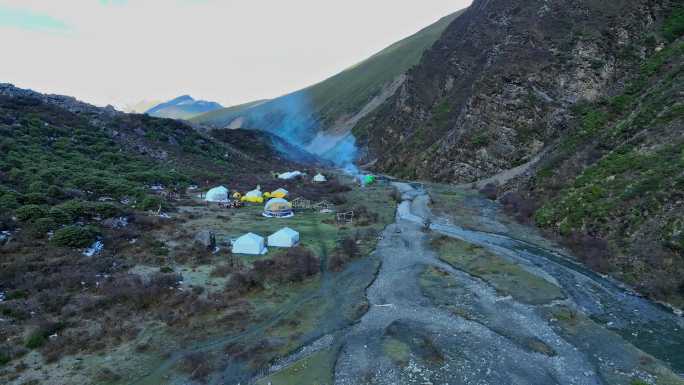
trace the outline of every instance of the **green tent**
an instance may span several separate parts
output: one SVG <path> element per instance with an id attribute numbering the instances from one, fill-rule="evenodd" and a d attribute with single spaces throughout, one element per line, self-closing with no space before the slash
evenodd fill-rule
<path id="1" fill-rule="evenodd" d="M 364 185 L 368 185 L 374 183 L 375 181 L 375 176 L 371 175 L 366 175 L 363 177 L 363 181 Z"/>

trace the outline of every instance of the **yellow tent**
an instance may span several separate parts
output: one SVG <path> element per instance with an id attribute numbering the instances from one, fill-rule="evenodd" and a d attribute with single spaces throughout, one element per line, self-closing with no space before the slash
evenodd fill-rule
<path id="1" fill-rule="evenodd" d="M 264 201 L 263 194 L 260 190 L 260 186 L 256 186 L 258 187 L 254 190 L 247 192 L 241 199 L 242 202 L 259 203 L 263 203 Z"/>
<path id="2" fill-rule="evenodd" d="M 288 196 L 289 192 L 286 190 L 282 188 L 280 188 L 270 193 L 270 197 L 277 198 L 284 198 Z"/>

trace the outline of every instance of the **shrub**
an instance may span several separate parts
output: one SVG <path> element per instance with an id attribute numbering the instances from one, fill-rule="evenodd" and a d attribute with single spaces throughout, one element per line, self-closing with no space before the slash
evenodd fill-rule
<path id="1" fill-rule="evenodd" d="M 52 239 L 52 243 L 58 246 L 79 248 L 77 247 L 86 247 L 93 243 L 93 242 L 100 233 L 99 230 L 92 226 L 81 226 L 73 225 L 71 226 L 67 226 L 56 231 Z"/>
<path id="2" fill-rule="evenodd" d="M 39 348 L 40 347 L 44 345 L 47 341 L 47 336 L 42 331 L 38 330 L 36 330 L 30 334 L 25 343 L 26 348 L 33 349 Z"/>
<path id="3" fill-rule="evenodd" d="M 58 224 L 65 224 L 70 223 L 72 218 L 71 217 L 68 212 L 60 208 L 56 207 L 52 207 L 48 212 L 47 217 L 52 219 Z"/>
<path id="4" fill-rule="evenodd" d="M 82 217 L 87 217 L 89 212 L 87 202 L 80 200 L 69 200 L 57 206 L 56 207 L 66 213 L 67 213 L 71 220 L 75 220 Z"/>
<path id="5" fill-rule="evenodd" d="M 257 289 L 262 288 L 262 284 L 254 270 L 245 270 L 247 271 L 242 271 L 232 274 L 226 284 L 225 288 L 230 294 L 241 295 Z"/>
<path id="6" fill-rule="evenodd" d="M 482 194 L 487 198 L 491 200 L 496 200 L 497 198 L 498 192 L 498 188 L 496 184 L 492 183 L 488 183 L 481 189 L 478 191 Z"/>
<path id="7" fill-rule="evenodd" d="M 60 322 L 45 322 L 40 325 L 33 331 L 29 335 L 25 342 L 25 346 L 30 349 L 34 349 L 38 348 L 42 346 L 46 343 L 49 336 L 63 329 L 64 328 L 64 324 Z"/>
<path id="8" fill-rule="evenodd" d="M 195 353 L 190 353 L 184 356 L 180 364 L 180 369 L 186 373 L 188 373 L 193 380 L 198 381 L 203 381 L 215 370 L 211 358 L 204 353 L 197 352 Z"/>
<path id="9" fill-rule="evenodd" d="M 161 205 L 162 209 L 166 208 L 166 207 L 165 203 L 161 197 L 155 196 L 149 196 L 149 195 L 145 197 L 141 203 L 141 207 L 139 207 L 143 210 L 158 210 Z"/>
<path id="10" fill-rule="evenodd" d="M 32 226 L 32 232 L 37 236 L 44 236 L 48 232 L 53 230 L 57 227 L 57 223 L 54 219 L 47 217 L 43 217 L 45 218 L 40 218 L 35 221 Z"/>
<path id="11" fill-rule="evenodd" d="M 7 354 L 2 352 L 0 352 L 0 366 L 2 366 L 10 362 L 11 361 L 11 357 Z"/>
<path id="12" fill-rule="evenodd" d="M 36 182 L 31 183 L 28 188 L 28 192 L 33 193 L 37 193 L 42 194 L 46 192 L 49 186 L 45 183 L 40 181 L 36 181 Z"/>
<path id="13" fill-rule="evenodd" d="M 70 200 L 55 207 L 68 215 L 70 220 L 75 220 L 79 218 L 91 218 L 96 216 L 107 217 L 113 217 L 121 214 L 121 210 L 115 204 L 104 202 L 91 202 L 80 200 Z"/>
<path id="14" fill-rule="evenodd" d="M 684 34 L 684 8 L 677 8 L 672 14 L 666 21 L 663 27 L 663 32 L 665 39 L 669 42 L 673 42 L 679 37 Z"/>
<path id="15" fill-rule="evenodd" d="M 28 298 L 29 294 L 27 291 L 21 290 L 16 290 L 9 292 L 6 297 L 6 300 L 11 300 L 24 299 Z"/>
<path id="16" fill-rule="evenodd" d="M 347 237 L 340 242 L 340 248 L 343 253 L 350 258 L 355 258 L 361 253 L 358 246 L 356 240 L 350 237 Z"/>
<path id="17" fill-rule="evenodd" d="M 227 264 L 221 264 L 223 265 L 216 266 L 212 271 L 210 275 L 212 277 L 225 277 L 232 272 L 233 269 L 231 265 Z"/>
<path id="18" fill-rule="evenodd" d="M 32 222 L 47 215 L 45 208 L 41 206 L 33 204 L 28 204 L 30 205 L 25 205 L 21 207 L 16 210 L 16 215 L 19 220 L 23 222 Z"/>
<path id="19" fill-rule="evenodd" d="M 57 186 L 53 185 L 49 186 L 46 192 L 48 197 L 55 199 L 61 199 L 64 195 L 64 191 L 63 193 L 62 189 Z"/>
<path id="20" fill-rule="evenodd" d="M 0 197 L 0 212 L 5 211 L 13 210 L 18 208 L 21 206 L 20 205 L 17 199 L 17 196 L 13 194 L 6 194 L 1 196 Z"/>
<path id="21" fill-rule="evenodd" d="M 113 217 L 118 215 L 122 212 L 117 206 L 111 203 L 97 202 L 99 203 L 92 203 L 88 205 L 91 213 L 99 215 L 103 217 Z"/>
<path id="22" fill-rule="evenodd" d="M 351 260 L 355 258 L 360 254 L 360 250 L 355 239 L 350 237 L 347 237 L 339 242 L 338 246 L 333 254 L 329 257 L 328 262 L 328 269 L 332 271 L 338 272 L 342 270 L 345 265 Z"/>
<path id="23" fill-rule="evenodd" d="M 23 195 L 22 200 L 23 204 L 34 204 L 39 205 L 48 203 L 49 199 L 48 198 L 44 193 L 30 193 Z"/>

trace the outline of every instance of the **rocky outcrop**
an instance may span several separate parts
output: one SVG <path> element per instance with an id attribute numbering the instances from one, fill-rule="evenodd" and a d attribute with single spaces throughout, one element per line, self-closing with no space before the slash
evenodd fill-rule
<path id="1" fill-rule="evenodd" d="M 424 56 L 392 98 L 355 127 L 354 132 L 365 147 L 363 163 L 373 164 L 376 170 L 404 177 L 456 182 L 471 182 L 526 163 L 542 151 L 549 142 L 565 130 L 572 116 L 571 107 L 584 101 L 591 101 L 618 91 L 636 67 L 634 58 L 643 57 L 649 48 L 645 36 L 657 26 L 668 3 L 645 0 L 618 0 L 609 2 L 594 0 L 476 0 L 470 8 L 450 25 L 441 38 Z"/>

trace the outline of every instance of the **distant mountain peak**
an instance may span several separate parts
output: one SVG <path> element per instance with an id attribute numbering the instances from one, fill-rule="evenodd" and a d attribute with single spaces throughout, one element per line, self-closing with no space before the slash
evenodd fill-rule
<path id="1" fill-rule="evenodd" d="M 195 100 L 192 96 L 185 94 L 168 101 L 155 106 L 146 111 L 146 114 L 157 117 L 160 117 L 176 119 L 189 119 L 196 116 L 219 109 L 224 107 L 215 102 L 203 100 Z"/>

